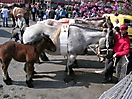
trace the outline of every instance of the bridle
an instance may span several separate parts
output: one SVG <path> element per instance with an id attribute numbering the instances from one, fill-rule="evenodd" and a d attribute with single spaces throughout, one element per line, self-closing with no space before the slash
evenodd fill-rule
<path id="1" fill-rule="evenodd" d="M 107 33 L 104 39 L 103 43 L 96 45 L 95 49 L 94 47 L 93 49 L 90 45 L 89 47 L 98 57 L 100 62 L 104 61 L 105 57 L 110 54 L 108 53 L 114 51 L 112 50 L 114 49 L 110 48 L 110 44 L 109 39 L 113 39 L 110 35 L 109 37 L 110 32 L 107 32 Z M 101 46 L 105 46 L 104 48 L 101 48 Z M 104 45 L 104 44 L 105 44 L 106 45 Z M 103 54 L 102 55 L 102 53 L 103 53 Z"/>

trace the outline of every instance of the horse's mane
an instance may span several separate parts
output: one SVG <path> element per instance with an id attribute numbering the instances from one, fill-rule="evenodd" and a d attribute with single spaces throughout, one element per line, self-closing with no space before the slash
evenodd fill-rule
<path id="1" fill-rule="evenodd" d="M 42 41 L 43 37 L 44 36 L 41 36 L 39 37 L 34 40 L 30 42 L 26 43 L 26 45 L 35 45 Z"/>

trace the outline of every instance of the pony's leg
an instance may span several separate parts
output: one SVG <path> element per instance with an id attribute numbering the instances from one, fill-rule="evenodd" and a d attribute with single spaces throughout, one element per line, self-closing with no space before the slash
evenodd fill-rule
<path id="1" fill-rule="evenodd" d="M 23 70 L 27 73 L 27 68 L 28 64 L 26 63 L 25 62 Z M 33 70 L 32 78 L 34 75 L 35 74 L 37 74 L 37 72 Z M 33 67 L 33 69 L 34 69 L 34 68 Z"/>
<path id="2" fill-rule="evenodd" d="M 11 85 L 12 83 L 12 81 L 10 77 L 9 78 L 8 69 L 7 71 L 10 61 L 12 60 L 10 59 L 6 61 L 2 61 L 2 68 L 3 80 L 6 84 L 7 85 Z"/>
<path id="3" fill-rule="evenodd" d="M 34 87 L 32 83 L 32 76 L 34 68 L 34 63 L 27 63 L 26 69 L 27 73 L 26 78 L 26 84 L 29 85 L 27 86 L 31 88 Z"/>
<path id="4" fill-rule="evenodd" d="M 73 73 L 74 72 L 72 68 L 73 68 L 74 62 L 76 62 L 76 56 L 77 55 L 73 54 L 68 53 L 67 57 L 67 61 L 66 70 L 68 74 L 69 75 Z"/>

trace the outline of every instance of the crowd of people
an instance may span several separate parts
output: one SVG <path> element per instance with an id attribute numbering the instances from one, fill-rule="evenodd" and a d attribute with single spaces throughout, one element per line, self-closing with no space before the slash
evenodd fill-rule
<path id="1" fill-rule="evenodd" d="M 44 17 L 45 14 L 45 19 L 52 19 L 59 20 L 61 18 L 68 18 L 68 13 L 65 8 L 65 7 L 58 6 L 56 9 L 53 7 L 47 7 L 44 11 L 41 6 L 38 7 L 34 5 L 32 5 L 31 12 L 32 13 L 33 21 L 36 21 L 38 17 L 40 21 L 42 21 Z"/>

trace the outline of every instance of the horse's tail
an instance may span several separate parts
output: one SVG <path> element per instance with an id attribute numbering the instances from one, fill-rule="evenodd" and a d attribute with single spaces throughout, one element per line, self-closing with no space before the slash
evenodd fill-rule
<path id="1" fill-rule="evenodd" d="M 58 38 L 61 32 L 61 27 L 56 31 L 53 41 L 55 45 L 56 45 L 58 41 Z"/>

